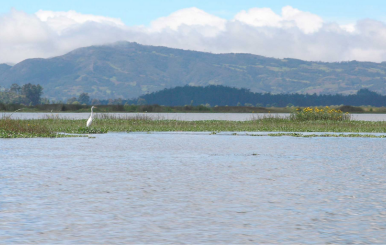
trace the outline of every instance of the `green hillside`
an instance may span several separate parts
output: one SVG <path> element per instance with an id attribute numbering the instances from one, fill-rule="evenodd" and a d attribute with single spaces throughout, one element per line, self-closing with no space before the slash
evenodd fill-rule
<path id="1" fill-rule="evenodd" d="M 239 88 L 247 88 L 253 92 L 290 93 L 304 93 L 353 94 L 364 87 L 381 94 L 386 94 L 386 63 L 358 62 L 357 61 L 336 63 L 310 62 L 293 59 L 277 59 L 248 54 L 216 54 L 152 46 L 148 46 L 127 42 L 120 42 L 112 45 L 96 46 L 77 49 L 65 55 L 47 59 L 31 59 L 25 60 L 11 67 L 4 64 L 0 65 L 0 86 L 7 87 L 14 83 L 23 84 L 29 83 L 41 85 L 44 89 L 44 96 L 64 100 L 73 96 L 77 96 L 83 92 L 89 93 L 92 98 L 132 98 L 166 88 L 188 85 L 193 86 L 221 85 Z"/>

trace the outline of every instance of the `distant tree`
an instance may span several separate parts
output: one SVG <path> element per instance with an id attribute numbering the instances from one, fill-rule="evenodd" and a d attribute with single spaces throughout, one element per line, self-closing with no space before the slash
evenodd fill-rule
<path id="1" fill-rule="evenodd" d="M 377 93 L 369 90 L 370 89 L 364 88 L 366 89 L 361 89 L 357 91 L 357 95 L 362 96 L 374 96 L 378 95 Z"/>
<path id="2" fill-rule="evenodd" d="M 141 98 L 139 98 L 137 102 L 137 105 L 146 105 L 147 103 L 145 99 Z"/>
<path id="3" fill-rule="evenodd" d="M 15 83 L 11 85 L 10 90 L 10 91 L 15 93 L 16 94 L 20 94 L 21 88 L 18 84 Z"/>
<path id="4" fill-rule="evenodd" d="M 90 102 L 90 95 L 89 97 L 88 93 L 81 93 L 79 96 L 77 101 L 81 104 L 89 104 Z"/>
<path id="5" fill-rule="evenodd" d="M 67 100 L 67 104 L 71 104 L 76 101 L 77 101 L 76 97 L 73 97 Z"/>
<path id="6" fill-rule="evenodd" d="M 118 105 L 123 105 L 123 102 L 122 98 L 120 98 L 116 100 Z"/>
<path id="7" fill-rule="evenodd" d="M 99 99 L 93 99 L 91 102 L 92 105 L 99 105 L 101 103 Z"/>
<path id="8" fill-rule="evenodd" d="M 21 89 L 21 94 L 23 95 L 29 100 L 30 104 L 35 105 L 39 104 L 40 102 L 41 95 L 43 94 L 43 88 L 38 84 L 39 85 L 34 85 L 30 83 L 23 85 Z"/>
<path id="9" fill-rule="evenodd" d="M 41 98 L 41 99 L 40 103 L 43 104 L 50 104 L 51 103 L 49 99 L 47 98 Z"/>

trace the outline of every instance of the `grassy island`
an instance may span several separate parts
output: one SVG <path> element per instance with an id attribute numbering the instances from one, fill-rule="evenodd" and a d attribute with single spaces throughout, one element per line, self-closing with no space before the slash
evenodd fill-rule
<path id="1" fill-rule="evenodd" d="M 325 137 L 336 137 L 336 134 L 327 134 L 329 133 L 386 133 L 386 122 L 355 121 L 351 120 L 350 114 L 337 110 L 326 107 L 327 108 L 305 108 L 291 113 L 290 117 L 285 119 L 273 116 L 255 117 L 248 121 L 223 121 L 219 120 L 199 121 L 186 121 L 155 119 L 145 115 L 140 115 L 132 117 L 119 118 L 106 114 L 98 114 L 90 128 L 86 128 L 86 120 L 78 120 L 66 119 L 54 116 L 43 119 L 27 120 L 12 119 L 8 117 L 3 117 L 0 121 L 0 138 L 20 138 L 43 137 L 71 137 L 62 133 L 77 134 L 77 136 L 110 132 L 189 132 L 287 132 L 285 133 L 273 134 L 269 136 L 301 136 L 294 134 L 287 134 L 290 132 L 325 132 Z M 355 135 L 350 134 L 353 138 Z"/>

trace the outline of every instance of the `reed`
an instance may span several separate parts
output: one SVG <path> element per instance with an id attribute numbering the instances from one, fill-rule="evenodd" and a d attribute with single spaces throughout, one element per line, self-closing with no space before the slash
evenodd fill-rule
<path id="1" fill-rule="evenodd" d="M 163 120 L 159 118 L 153 118 L 147 115 L 139 115 L 132 117 L 118 117 L 106 115 L 100 115 L 93 123 L 92 128 L 85 128 L 86 120 L 77 120 L 62 118 L 55 116 L 34 120 L 4 119 L 0 119 L 0 129 L 3 132 L 0 137 L 4 138 L 11 132 L 18 137 L 56 137 L 56 133 L 88 134 L 112 132 L 167 132 L 178 131 L 205 132 L 308 132 L 315 132 L 366 133 L 386 133 L 386 122 L 382 121 L 375 122 L 365 121 L 343 120 L 294 120 L 271 115 L 262 116 L 261 118 L 255 117 L 248 121 L 222 121 L 218 120 L 198 121 L 189 121 Z"/>
<path id="2" fill-rule="evenodd" d="M 158 115 L 156 116 L 150 116 L 146 114 L 134 114 L 136 115 L 128 114 L 118 114 L 100 113 L 96 113 L 94 116 L 95 119 L 100 120 L 107 120 L 105 119 L 114 120 L 129 120 L 140 121 L 144 121 L 151 120 L 149 121 L 156 120 L 164 120 L 164 117 Z"/>

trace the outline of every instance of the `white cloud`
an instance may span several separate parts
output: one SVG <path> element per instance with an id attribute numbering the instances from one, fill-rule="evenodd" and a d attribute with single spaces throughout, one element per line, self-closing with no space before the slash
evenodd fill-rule
<path id="1" fill-rule="evenodd" d="M 184 27 L 199 29 L 202 35 L 209 37 L 215 36 L 221 31 L 225 30 L 226 20 L 213 15 L 209 14 L 202 10 L 193 7 L 177 11 L 166 17 L 162 17 L 152 22 L 150 31 L 160 32 L 165 31 L 172 30 L 177 32 L 180 31 L 184 31 Z"/>
<path id="2" fill-rule="evenodd" d="M 271 9 L 267 8 L 252 8 L 247 11 L 243 10 L 237 14 L 234 18 L 234 20 L 236 20 L 246 24 L 258 27 L 268 26 L 273 27 L 280 27 L 282 26 L 280 22 L 282 21 L 282 17 L 273 12 Z"/>
<path id="3" fill-rule="evenodd" d="M 294 8 L 290 7 L 292 6 L 287 6 L 282 9 L 282 14 L 284 22 L 285 21 L 293 21 L 297 27 L 305 33 L 307 34 L 317 32 L 322 27 L 323 23 L 323 19 L 320 17 L 314 14 L 308 12 L 304 12 Z"/>
<path id="4" fill-rule="evenodd" d="M 340 25 L 340 28 L 347 32 L 351 33 L 355 32 L 356 28 L 355 30 L 355 24 L 343 24 L 345 25 Z"/>
<path id="5" fill-rule="evenodd" d="M 319 30 L 322 26 L 323 22 L 322 18 L 318 16 L 311 13 L 301 11 L 290 6 L 287 6 L 282 9 L 282 16 L 278 15 L 268 8 L 253 8 L 247 11 L 241 11 L 235 16 L 234 20 L 254 26 L 259 27 L 269 26 L 270 27 L 287 28 L 291 28 L 295 27 L 300 29 L 305 33 L 313 33 Z"/>
<path id="6" fill-rule="evenodd" d="M 351 60 L 372 61 L 380 62 L 386 60 L 386 26 L 383 22 L 369 19 L 346 25 L 341 25 L 337 23 L 325 22 L 320 16 L 287 6 L 278 14 L 268 8 L 255 8 L 241 11 L 231 20 L 226 20 L 196 8 L 182 9 L 167 16 L 154 20 L 149 27 L 141 26 L 127 26 L 119 19 L 78 13 L 74 11 L 62 12 L 45 11 L 41 10 L 34 14 L 27 14 L 22 11 L 12 10 L 8 13 L 0 16 L 0 63 L 7 62 L 18 62 L 24 59 L 39 57 L 45 58 L 63 54 L 77 48 L 93 45 L 105 44 L 121 40 L 134 41 L 142 44 L 168 46 L 169 47 L 221 53 L 237 52 L 250 53 L 272 57 L 283 58 L 287 57 L 308 60 L 333 61 Z"/>
<path id="7" fill-rule="evenodd" d="M 102 16 L 98 16 L 87 14 L 83 14 L 72 11 L 65 12 L 59 11 L 59 12 L 39 10 L 35 15 L 43 22 L 44 22 L 51 28 L 55 31 L 60 34 L 63 30 L 88 22 L 92 22 L 120 27 L 124 27 L 124 23 L 119 19 L 106 17 Z"/>

